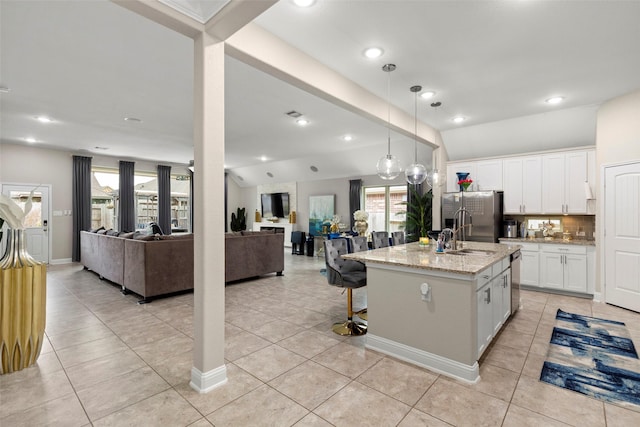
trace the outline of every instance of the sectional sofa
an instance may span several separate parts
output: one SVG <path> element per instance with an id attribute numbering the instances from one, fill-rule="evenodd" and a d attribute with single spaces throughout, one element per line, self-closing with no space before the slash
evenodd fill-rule
<path id="1" fill-rule="evenodd" d="M 123 293 L 133 292 L 141 296 L 140 303 L 145 303 L 156 297 L 194 289 L 194 241 L 193 234 L 161 236 L 135 236 L 131 233 L 118 235 L 81 231 L 81 263 L 99 276 L 121 286 Z M 252 232 L 246 231 L 239 233 L 225 233 L 225 281 L 230 282 L 259 276 L 275 272 L 279 276 L 283 274 L 284 266 L 284 234 L 271 231 Z"/>

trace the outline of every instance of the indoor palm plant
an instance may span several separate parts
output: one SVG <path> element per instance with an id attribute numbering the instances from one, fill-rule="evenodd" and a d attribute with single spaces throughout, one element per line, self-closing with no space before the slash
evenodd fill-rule
<path id="1" fill-rule="evenodd" d="M 397 204 L 406 206 L 406 210 L 397 214 L 406 214 L 406 225 L 405 229 L 408 242 L 418 241 L 420 237 L 427 237 L 427 232 L 432 228 L 432 201 L 433 195 L 431 190 L 430 190 L 421 195 L 414 187 L 410 187 L 410 197 L 408 201 L 401 202 Z"/>

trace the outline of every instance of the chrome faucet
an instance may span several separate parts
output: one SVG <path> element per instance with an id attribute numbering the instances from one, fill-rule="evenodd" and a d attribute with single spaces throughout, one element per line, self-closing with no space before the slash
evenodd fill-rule
<path id="1" fill-rule="evenodd" d="M 458 250 L 457 243 L 458 235 L 461 231 L 461 238 L 463 242 L 466 241 L 466 235 L 464 231 L 465 226 L 469 228 L 469 235 L 471 235 L 472 225 L 472 218 L 470 212 L 464 207 L 460 207 L 454 214 L 454 229 L 449 229 L 451 233 L 452 247 L 453 250 Z M 469 223 L 465 222 L 465 217 L 468 217 L 468 222 Z"/>

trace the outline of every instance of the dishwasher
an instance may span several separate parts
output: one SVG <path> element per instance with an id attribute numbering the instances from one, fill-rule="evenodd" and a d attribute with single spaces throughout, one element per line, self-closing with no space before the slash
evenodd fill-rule
<path id="1" fill-rule="evenodd" d="M 520 305 L 520 280 L 521 258 L 521 253 L 520 250 L 518 250 L 510 255 L 511 281 L 511 314 L 513 315 L 518 309 Z"/>

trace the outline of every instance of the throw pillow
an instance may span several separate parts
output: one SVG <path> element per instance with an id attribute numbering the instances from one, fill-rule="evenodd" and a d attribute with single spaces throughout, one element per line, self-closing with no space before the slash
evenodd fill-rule
<path id="1" fill-rule="evenodd" d="M 98 234 L 105 235 L 107 231 L 108 230 L 106 230 L 103 228 L 99 230 L 95 233 Z"/>
<path id="2" fill-rule="evenodd" d="M 94 233 L 96 233 L 101 230 L 104 230 L 104 227 L 102 226 L 96 229 L 93 229 L 89 230 L 89 232 Z"/>
<path id="3" fill-rule="evenodd" d="M 106 231 L 106 235 L 111 236 L 115 236 L 115 237 L 119 236 L 120 233 L 118 231 L 111 229 L 110 229 Z"/>

